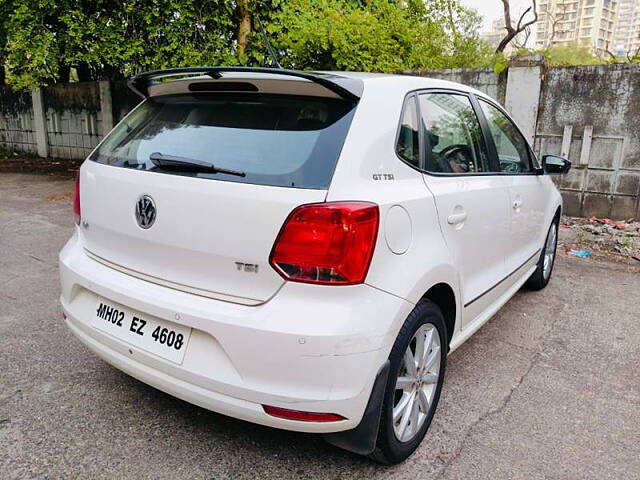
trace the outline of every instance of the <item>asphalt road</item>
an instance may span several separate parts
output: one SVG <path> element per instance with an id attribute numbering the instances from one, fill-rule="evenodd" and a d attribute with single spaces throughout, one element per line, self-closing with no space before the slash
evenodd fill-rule
<path id="1" fill-rule="evenodd" d="M 63 325 L 58 300 L 57 254 L 71 232 L 70 182 L 43 176 L 0 174 L 0 478 L 321 478 L 325 479 L 428 478 L 640 478 L 640 269 L 608 262 L 559 256 L 552 282 L 544 292 L 519 292 L 489 323 L 450 357 L 442 399 L 429 433 L 417 453 L 402 465 L 383 467 L 325 444 L 319 437 L 261 427 L 212 413 L 171 397 L 133 379 L 98 359 L 76 341 Z"/>

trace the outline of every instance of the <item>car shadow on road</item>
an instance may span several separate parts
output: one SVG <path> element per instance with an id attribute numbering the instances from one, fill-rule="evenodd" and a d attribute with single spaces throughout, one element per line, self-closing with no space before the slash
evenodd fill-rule
<path id="1" fill-rule="evenodd" d="M 321 435 L 287 431 L 251 423 L 213 412 L 189 403 L 158 390 L 112 368 L 118 379 L 111 379 L 123 383 L 130 390 L 126 395 L 140 397 L 140 403 L 145 405 L 145 415 L 138 418 L 146 418 L 148 423 L 149 442 L 155 441 L 158 430 L 171 432 L 170 441 L 184 448 L 202 452 L 200 468 L 210 465 L 216 471 L 220 472 L 221 462 L 226 464 L 226 475 L 243 475 L 250 471 L 258 472 L 264 469 L 278 473 L 278 477 L 297 477 L 304 478 L 308 475 L 323 478 L 329 473 L 326 466 L 330 465 L 331 478 L 360 476 L 365 472 L 388 472 L 390 467 L 379 465 L 368 459 L 339 449 L 326 443 Z M 159 421 L 163 428 L 157 429 Z"/>

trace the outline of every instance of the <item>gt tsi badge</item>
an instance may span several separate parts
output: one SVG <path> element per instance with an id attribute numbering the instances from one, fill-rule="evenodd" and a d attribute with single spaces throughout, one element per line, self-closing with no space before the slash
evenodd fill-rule
<path id="1" fill-rule="evenodd" d="M 148 229 L 154 224 L 156 217 L 156 212 L 157 214 L 155 203 L 151 196 L 144 194 L 137 200 L 135 210 L 135 215 L 138 225 L 143 229 Z"/>

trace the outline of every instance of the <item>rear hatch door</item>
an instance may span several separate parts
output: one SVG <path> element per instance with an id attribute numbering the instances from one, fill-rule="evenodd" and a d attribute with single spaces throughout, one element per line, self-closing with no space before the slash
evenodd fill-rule
<path id="1" fill-rule="evenodd" d="M 276 293 L 284 280 L 268 264 L 270 250 L 285 219 L 300 204 L 323 202 L 355 109 L 354 102 L 332 98 L 237 92 L 199 92 L 168 95 L 147 99 L 113 130 L 82 166 L 80 181 L 82 220 L 82 236 L 86 250 L 97 260 L 148 280 L 193 293 L 248 304 L 263 303 Z M 163 157 L 179 159 L 173 164 L 153 161 Z M 212 165 L 222 171 L 197 167 L 195 163 Z"/>

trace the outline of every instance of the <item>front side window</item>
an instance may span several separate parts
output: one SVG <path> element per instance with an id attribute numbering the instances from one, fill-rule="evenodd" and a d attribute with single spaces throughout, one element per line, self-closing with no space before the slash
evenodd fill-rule
<path id="1" fill-rule="evenodd" d="M 487 150 L 483 139 L 481 127 L 469 98 L 465 95 L 442 93 L 420 94 L 420 111 L 425 132 L 425 143 L 427 151 L 426 160 L 426 170 L 433 173 L 474 174 L 489 171 Z"/>
<path id="2" fill-rule="evenodd" d="M 531 172 L 531 160 L 527 143 L 514 124 L 502 112 L 492 105 L 480 99 L 479 102 L 488 123 L 496 148 L 501 172 L 514 174 Z"/>
<path id="3" fill-rule="evenodd" d="M 120 167 L 203 178 L 275 186 L 306 188 L 328 188 L 356 107 L 354 103 L 332 98 L 248 93 L 192 93 L 149 98 L 129 115 L 113 130 L 93 153 L 90 159 L 96 162 Z M 177 157 L 243 173 L 235 176 L 223 172 L 199 171 L 193 168 L 161 167 L 152 157 Z"/>
<path id="4" fill-rule="evenodd" d="M 415 167 L 419 167 L 419 138 L 416 101 L 414 96 L 408 98 L 405 103 L 396 149 L 397 154 L 407 162 Z"/>

